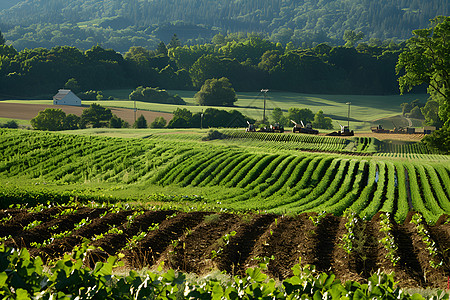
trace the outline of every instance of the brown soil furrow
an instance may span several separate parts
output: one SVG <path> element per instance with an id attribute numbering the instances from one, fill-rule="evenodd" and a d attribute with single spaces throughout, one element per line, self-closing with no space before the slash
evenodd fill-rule
<path id="1" fill-rule="evenodd" d="M 94 252 L 99 256 L 105 258 L 109 255 L 114 255 L 123 248 L 134 235 L 136 235 L 143 230 L 147 230 L 152 224 L 158 224 L 164 221 L 167 217 L 176 211 L 166 210 L 168 211 L 148 211 L 141 215 L 137 216 L 131 224 L 127 223 L 119 227 L 120 230 L 123 230 L 123 234 L 108 234 L 103 238 L 99 240 L 92 243 L 92 246 L 97 247 L 102 249 Z"/>
<path id="2" fill-rule="evenodd" d="M 450 276 L 450 254 L 447 249 L 450 249 L 450 224 L 443 224 L 429 228 L 431 235 L 433 239 L 437 244 L 437 248 L 439 252 L 442 257 L 444 263 L 443 265 L 443 269 L 446 276 Z"/>
<path id="3" fill-rule="evenodd" d="M 124 233 L 118 234 L 109 234 L 91 244 L 103 249 L 89 250 L 89 264 L 116 254 L 122 250 L 128 267 L 154 266 L 160 262 L 164 262 L 166 266 L 185 272 L 205 274 L 216 268 L 229 273 L 242 275 L 246 268 L 257 266 L 259 261 L 254 259 L 274 256 L 274 260 L 269 260 L 267 273 L 274 278 L 283 279 L 292 275 L 291 268 L 301 260 L 302 265 L 309 264 L 316 265 L 317 271 L 332 272 L 342 281 L 351 279 L 364 282 L 379 269 L 387 273 L 395 271 L 395 279 L 401 287 L 428 287 L 445 289 L 450 271 L 450 257 L 448 253 L 450 246 L 450 224 L 446 224 L 447 217 L 441 217 L 435 226 L 425 225 L 436 244 L 439 255 L 433 258 L 428 251 L 414 224 L 410 223 L 413 213 L 409 213 L 404 224 L 399 225 L 391 220 L 393 226 L 391 235 L 394 239 L 400 261 L 394 266 L 387 256 L 387 251 L 379 241 L 385 237 L 385 233 L 380 231 L 380 213 L 369 221 L 358 221 L 354 231 L 355 238 L 352 252 L 348 255 L 340 246 L 342 236 L 348 230 L 344 227 L 348 219 L 331 215 L 325 216 L 316 228 L 310 218 L 311 214 L 302 214 L 298 216 L 256 215 L 248 214 L 244 215 L 201 212 L 149 211 L 137 216 L 132 223 L 127 223 L 127 216 L 133 214 L 132 210 L 109 213 L 105 217 L 99 218 L 106 208 L 96 209 L 81 207 L 74 213 L 53 218 L 65 208 L 58 207 L 31 214 L 25 209 L 2 210 L 3 216 L 7 217 L 10 212 L 14 214 L 12 218 L 1 223 L 0 230 L 14 228 L 15 235 L 4 244 L 10 247 L 30 247 L 30 243 L 35 242 L 42 243 L 54 234 L 73 230 L 70 236 L 56 240 L 42 248 L 29 250 L 33 256 L 39 255 L 45 260 L 56 259 L 87 239 L 108 231 L 113 224 Z M 146 231 L 146 237 L 130 250 L 123 250 L 132 237 Z M 35 219 L 40 219 L 44 222 L 31 230 L 24 231 L 22 227 Z M 73 226 L 86 218 L 90 218 L 93 222 L 75 231 Z M 433 269 L 428 261 L 444 262 L 443 267 Z M 237 232 L 234 236 L 230 235 L 229 244 L 223 237 L 233 231 Z M 149 232 L 149 227 L 159 223 L 158 229 Z M 219 254 L 212 258 L 213 250 Z"/>
<path id="4" fill-rule="evenodd" d="M 12 219 L 4 224 L 0 224 L 0 236 L 4 237 L 9 235 L 13 236 L 17 235 L 22 232 L 23 228 L 32 222 L 35 221 L 47 222 L 51 220 L 53 215 L 54 215 L 61 211 L 64 207 L 52 207 L 52 208 L 44 210 L 40 212 L 34 213 L 29 213 L 25 210 L 19 211 L 15 211 Z"/>
<path id="5" fill-rule="evenodd" d="M 209 273 L 214 267 L 211 258 L 211 250 L 217 250 L 217 242 L 223 236 L 231 231 L 232 227 L 242 220 L 238 215 L 230 214 L 215 214 L 209 216 L 217 216 L 217 219 L 210 218 L 209 221 L 206 220 L 195 227 L 192 232 L 181 239 L 175 253 L 169 259 L 168 255 L 161 255 L 165 260 L 169 262 L 172 267 L 187 272 L 201 274 Z"/>
<path id="6" fill-rule="evenodd" d="M 379 249 L 380 244 L 379 241 L 380 238 L 379 233 L 379 229 L 374 222 L 364 221 L 365 226 L 363 234 L 366 239 L 363 246 L 363 250 L 360 254 L 360 263 L 358 271 L 364 278 L 368 278 L 379 269 L 378 265 Z"/>
<path id="7" fill-rule="evenodd" d="M 20 232 L 15 235 L 10 239 L 5 242 L 5 246 L 20 247 L 30 247 L 30 243 L 35 242 L 41 243 L 46 240 L 52 237 L 52 234 L 60 233 L 65 231 L 69 231 L 73 229 L 75 224 L 86 218 L 92 219 L 96 218 L 101 214 L 104 209 L 94 209 L 84 207 L 86 208 L 80 208 L 75 214 L 63 215 L 56 219 L 52 219 L 30 230 Z M 54 230 L 50 230 L 50 228 L 55 226 L 58 227 Z"/>
<path id="8" fill-rule="evenodd" d="M 303 214 L 295 217 L 281 216 L 277 218 L 277 223 L 273 222 L 263 235 L 259 239 L 255 247 L 249 258 L 259 257 L 262 258 L 266 257 L 271 258 L 273 255 L 274 259 L 269 261 L 268 268 L 268 274 L 275 278 L 284 279 L 293 275 L 291 268 L 296 264 L 312 264 L 314 260 L 314 249 L 313 238 L 316 228 L 311 221 L 308 214 Z M 246 266 L 256 266 L 257 262 L 253 260 L 248 262 Z"/>
<path id="9" fill-rule="evenodd" d="M 248 221 L 246 220 L 242 221 L 236 229 L 236 235 L 231 237 L 229 244 L 223 247 L 223 254 L 218 259 L 218 268 L 232 274 L 237 273 L 245 274 L 245 264 L 249 257 L 258 239 L 267 229 L 277 216 L 275 215 L 252 215 L 252 219 Z"/>
<path id="10" fill-rule="evenodd" d="M 11 222 L 13 218 L 14 218 L 18 215 L 22 214 L 23 212 L 23 210 L 17 209 L 2 209 L 4 210 L 0 210 L 0 226 L 1 225 Z M 7 221 L 6 220 L 2 221 L 1 220 L 4 218 L 11 218 L 11 220 Z"/>
<path id="11" fill-rule="evenodd" d="M 447 286 L 447 277 L 444 268 L 434 268 L 430 265 L 430 261 L 440 262 L 440 257 L 433 258 L 431 254 L 428 252 L 426 244 L 423 242 L 422 237 L 418 234 L 415 223 L 405 223 L 400 227 L 404 230 L 411 240 L 414 256 L 410 255 L 409 257 L 415 257 L 418 264 L 420 264 L 421 276 L 423 278 L 424 284 L 423 286 L 427 286 L 436 288 L 445 289 Z M 420 269 L 417 265 L 417 271 Z M 426 229 L 428 227 L 425 225 Z"/>
<path id="12" fill-rule="evenodd" d="M 421 282 L 420 276 L 416 276 L 412 273 L 409 270 L 402 261 L 398 262 L 394 267 L 394 265 L 387 256 L 388 252 L 384 247 L 379 241 L 385 237 L 385 233 L 380 231 L 381 228 L 380 223 L 380 213 L 377 213 L 370 222 L 368 226 L 373 228 L 372 234 L 377 244 L 373 250 L 374 255 L 376 252 L 376 269 L 372 270 L 369 270 L 369 273 L 364 277 L 367 278 L 372 274 L 379 269 L 388 274 L 395 272 L 395 279 L 401 283 L 400 285 L 412 287 L 413 286 L 420 286 Z M 398 239 L 397 234 L 398 230 L 395 229 L 396 225 L 395 224 L 392 233 L 397 246 L 398 246 Z M 394 222 L 391 215 L 391 223 L 394 224 Z M 396 254 L 400 255 L 401 248 Z M 406 246 L 405 248 L 407 249 L 410 247 Z"/>
<path id="13" fill-rule="evenodd" d="M 400 268 L 406 273 L 415 281 L 421 286 L 425 286 L 425 282 L 423 269 L 421 264 L 419 261 L 415 247 L 414 247 L 410 228 L 406 225 L 398 225 L 394 230 L 393 234 L 395 238 L 396 242 L 398 246 L 398 252 L 400 259 L 398 266 Z"/>
<path id="14" fill-rule="evenodd" d="M 336 274 L 341 274 L 339 279 L 343 281 L 351 280 L 360 281 L 364 281 L 360 274 L 362 271 L 362 261 L 361 256 L 364 252 L 364 247 L 365 241 L 361 234 L 364 230 L 365 225 L 360 221 L 357 222 L 354 229 L 354 239 L 352 242 L 352 249 L 350 253 L 347 253 L 343 246 L 344 241 L 342 239 L 344 235 L 348 233 L 348 231 L 345 226 L 348 218 L 336 218 L 330 225 L 338 228 L 333 240 L 330 238 L 334 246 L 331 253 L 332 257 L 331 268 L 332 272 Z M 318 236 L 320 240 L 322 237 Z"/>
<path id="15" fill-rule="evenodd" d="M 76 246 L 82 243 L 84 240 L 92 238 L 94 236 L 108 231 L 111 226 L 119 226 L 127 221 L 127 216 L 133 213 L 133 211 L 123 211 L 116 213 L 109 213 L 103 217 L 95 219 L 88 225 L 84 226 L 67 237 L 62 239 L 56 240 L 48 246 L 38 249 L 33 249 L 30 253 L 34 256 L 40 255 L 43 258 L 53 258 L 61 257 L 65 253 L 71 251 Z"/>
<path id="16" fill-rule="evenodd" d="M 211 214 L 204 212 L 193 212 L 189 213 L 180 213 L 176 216 L 165 221 L 160 224 L 159 229 L 149 232 L 143 240 L 139 242 L 138 246 L 129 250 L 123 251 L 127 259 L 127 263 L 132 266 L 141 268 L 145 266 L 150 266 L 154 264 L 165 250 L 171 245 L 173 241 L 177 241 L 186 231 L 196 226 L 203 221 L 205 216 Z"/>
<path id="17" fill-rule="evenodd" d="M 331 269 L 334 261 L 333 258 L 333 251 L 335 247 L 338 247 L 336 243 L 339 243 L 338 236 L 338 231 L 340 227 L 340 218 L 336 217 L 332 215 L 328 215 L 322 219 L 317 227 L 313 242 L 315 246 L 314 249 L 314 253 L 315 255 L 313 263 L 317 268 L 318 271 L 327 271 Z"/>

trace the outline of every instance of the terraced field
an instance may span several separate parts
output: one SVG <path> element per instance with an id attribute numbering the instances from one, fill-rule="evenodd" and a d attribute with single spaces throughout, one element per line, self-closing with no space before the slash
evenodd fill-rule
<path id="1" fill-rule="evenodd" d="M 96 261 L 104 261 L 110 255 L 123 254 L 127 268 L 155 267 L 164 262 L 165 266 L 189 273 L 205 274 L 217 269 L 233 274 L 244 275 L 247 268 L 257 266 L 263 257 L 270 258 L 268 273 L 273 278 L 285 279 L 293 274 L 291 268 L 301 260 L 301 265 L 314 264 L 318 271 L 332 272 L 342 280 L 353 280 L 362 282 L 379 269 L 389 272 L 394 271 L 401 287 L 446 287 L 450 260 L 447 250 L 450 246 L 450 226 L 443 217 L 436 226 L 430 226 L 410 213 L 405 223 L 397 224 L 388 216 L 379 213 L 370 221 L 364 221 L 354 216 L 339 217 L 322 214 L 304 214 L 297 216 L 282 216 L 271 214 L 236 214 L 195 211 L 187 212 L 168 210 L 127 210 L 122 207 L 111 207 L 61 206 L 51 207 L 40 206 L 30 209 L 12 209 L 0 210 L 0 237 L 9 247 L 27 247 L 32 255 L 38 255 L 46 261 L 57 259 L 83 242 L 98 248 L 88 253 L 89 263 L 93 266 Z M 428 240 L 432 242 L 436 252 L 430 252 L 422 235 L 421 227 L 429 231 Z M 351 232 L 353 236 L 350 244 L 346 242 Z M 392 242 L 382 244 L 389 237 Z"/>

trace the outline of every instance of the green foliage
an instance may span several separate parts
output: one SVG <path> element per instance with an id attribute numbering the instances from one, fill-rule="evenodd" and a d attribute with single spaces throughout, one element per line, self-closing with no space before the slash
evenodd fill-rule
<path id="1" fill-rule="evenodd" d="M 18 251 L 0 246 L 0 295 L 6 298 L 13 297 L 18 299 L 55 297 L 61 298 L 65 297 L 113 299 L 117 298 L 124 299 L 177 299 L 183 297 L 189 299 L 252 299 L 256 297 L 263 299 L 322 299 L 328 296 L 338 299 L 350 298 L 367 299 L 377 298 L 390 299 L 421 299 L 420 295 L 411 296 L 396 287 L 393 274 L 374 273 L 369 279 L 369 283 L 365 284 L 349 281 L 343 284 L 332 274 L 320 273 L 316 271 L 314 266 L 307 265 L 303 267 L 298 264 L 293 267 L 293 275 L 277 285 L 274 279 L 270 279 L 263 273 L 261 268 L 247 268 L 245 277 L 234 276 L 229 281 L 223 282 L 213 279 L 209 279 L 201 281 L 187 281 L 185 274 L 171 270 L 159 274 L 147 271 L 142 276 L 132 270 L 126 275 L 113 275 L 113 269 L 124 265 L 117 257 L 109 257 L 106 262 L 98 262 L 93 269 L 86 267 L 83 262 L 88 259 L 89 248 L 84 244 L 75 250 L 71 255 L 67 254 L 59 260 L 48 270 L 44 268 L 41 258 L 32 258 L 25 248 Z M 448 299 L 448 294 L 439 291 L 443 299 Z"/>
<path id="2" fill-rule="evenodd" d="M 299 124 L 300 124 L 302 120 L 304 124 L 315 121 L 314 120 L 314 115 L 312 111 L 310 109 L 306 108 L 298 108 L 291 107 L 288 111 L 288 119 L 294 121 Z"/>
<path id="3" fill-rule="evenodd" d="M 425 119 L 426 124 L 432 126 L 434 126 L 438 128 L 442 127 L 443 123 L 441 119 L 439 117 L 439 104 L 437 101 L 433 100 L 429 99 L 431 100 L 428 100 L 423 108 L 421 108 L 421 111 Z"/>
<path id="4" fill-rule="evenodd" d="M 432 27 L 413 31 L 414 36 L 407 41 L 408 49 L 400 54 L 396 69 L 397 73 L 404 72 L 399 79 L 400 92 L 410 91 L 415 86 L 423 84 L 428 84 L 428 92 L 433 100 L 439 102 L 439 116 L 443 123 L 445 128 L 441 129 L 445 136 L 450 126 L 450 75 L 448 71 L 450 67 L 448 56 L 450 52 L 450 46 L 446 41 L 450 32 L 450 17 L 446 16 L 440 16 L 431 20 Z M 436 134 L 428 138 L 428 144 L 445 152 L 450 152 L 449 144 L 442 141 L 440 133 Z M 437 143 L 430 142 L 435 138 Z"/>
<path id="5" fill-rule="evenodd" d="M 433 149 L 437 149 L 439 151 L 444 154 L 450 154 L 450 123 L 449 125 L 445 125 L 439 130 L 434 131 L 431 135 L 427 135 L 423 140 L 424 143 L 428 146 Z"/>
<path id="6" fill-rule="evenodd" d="M 356 42 L 363 39 L 364 38 L 364 34 L 361 31 L 357 33 L 352 30 L 345 30 L 344 32 L 343 39 L 346 43 L 345 42 L 345 47 L 349 47 L 350 48 L 355 47 Z"/>
<path id="7" fill-rule="evenodd" d="M 410 118 L 420 119 L 424 119 L 424 117 L 421 111 L 420 107 L 416 106 L 417 107 L 414 107 L 411 111 L 409 115 Z"/>
<path id="8" fill-rule="evenodd" d="M 133 128 L 146 128 L 148 127 L 147 122 L 147 121 L 143 115 L 140 115 L 137 119 L 133 125 Z"/>
<path id="9" fill-rule="evenodd" d="M 66 117 L 65 112 L 60 109 L 48 108 L 39 112 L 37 116 L 33 118 L 30 122 L 33 128 L 37 130 L 41 130 L 56 131 L 64 129 L 64 124 Z"/>
<path id="10" fill-rule="evenodd" d="M 83 100 L 102 100 L 103 98 L 103 92 L 101 91 L 89 90 L 89 91 L 78 93 L 77 96 L 79 97 Z M 99 99 L 100 98 L 102 99 Z"/>
<path id="11" fill-rule="evenodd" d="M 163 117 L 158 117 L 150 124 L 150 128 L 164 128 L 166 126 L 167 122 Z"/>
<path id="12" fill-rule="evenodd" d="M 398 255 L 398 247 L 395 241 L 393 234 L 393 225 L 389 213 L 381 213 L 380 216 L 380 232 L 382 232 L 386 235 L 378 242 L 382 244 L 387 252 L 385 256 L 387 258 L 392 262 L 394 267 L 400 260 L 400 258 Z"/>
<path id="13" fill-rule="evenodd" d="M 65 83 L 64 88 L 67 89 L 71 90 L 73 93 L 78 94 L 81 90 L 81 88 L 78 82 L 75 78 L 71 78 Z"/>
<path id="14" fill-rule="evenodd" d="M 284 115 L 281 109 L 279 108 L 274 108 L 272 111 L 272 112 L 271 116 L 274 122 L 274 123 L 278 123 L 283 126 L 288 126 L 290 122 L 289 121 Z"/>
<path id="15" fill-rule="evenodd" d="M 154 50 L 160 41 L 169 42 L 175 33 L 179 39 L 186 43 L 193 42 L 204 44 L 220 32 L 230 32 L 234 35 L 225 41 L 234 41 L 247 32 L 261 32 L 272 40 L 285 45 L 290 42 L 297 46 L 309 47 L 324 42 L 341 43 L 345 31 L 364 28 L 367 38 L 392 39 L 407 39 L 413 29 L 425 27 L 429 19 L 439 15 L 446 15 L 448 11 L 445 2 L 433 0 L 427 2 L 415 0 L 403 3 L 392 0 L 373 3 L 369 1 L 325 1 L 317 3 L 299 3 L 291 0 L 261 1 L 254 3 L 238 3 L 222 0 L 217 1 L 205 0 L 200 4 L 184 0 L 176 0 L 169 9 L 163 0 L 123 3 L 117 0 L 105 0 L 104 6 L 100 10 L 98 2 L 81 0 L 69 1 L 64 0 L 51 5 L 38 5 L 33 2 L 3 11 L 1 17 L 4 23 L 18 25 L 4 32 L 9 40 L 25 48 L 38 44 L 49 48 L 62 43 L 88 48 L 96 45 L 98 41 L 121 52 L 125 52 L 124 45 L 142 46 Z M 48 19 L 54 23 L 64 19 L 63 24 L 49 24 Z M 25 30 L 32 31 L 32 35 L 19 34 Z M 225 12 L 227 18 L 217 18 Z M 239 20 L 234 23 L 228 20 Z M 59 8 L 64 6 L 64 12 Z M 191 24 L 205 24 L 200 26 Z"/>
<path id="16" fill-rule="evenodd" d="M 313 120 L 312 125 L 314 128 L 325 129 L 333 129 L 332 119 L 328 117 L 325 117 L 322 110 L 319 110 L 315 115 Z"/>
<path id="17" fill-rule="evenodd" d="M 237 97 L 235 92 L 231 84 L 227 78 L 223 77 L 219 79 L 214 78 L 206 80 L 202 86 L 199 92 L 195 94 L 195 98 L 200 105 L 205 106 L 231 106 L 237 101 Z"/>
<path id="18" fill-rule="evenodd" d="M 187 207 L 208 204 L 226 210 L 265 210 L 276 213 L 327 212 L 340 215 L 349 207 L 361 217 L 371 218 L 379 209 L 392 214 L 397 222 L 403 222 L 409 210 L 408 197 L 410 192 L 414 210 L 421 212 L 428 223 L 433 223 L 444 213 L 449 210 L 449 198 L 447 189 L 449 162 L 446 156 L 422 154 L 409 154 L 408 159 L 383 158 L 381 154 L 369 156 L 349 156 L 344 154 L 366 153 L 376 146 L 374 139 L 358 138 L 349 139 L 301 134 L 248 133 L 243 130 L 218 130 L 210 135 L 224 138 L 213 142 L 200 141 L 205 134 L 185 134 L 163 130 L 152 131 L 145 139 L 115 138 L 100 136 L 79 135 L 75 134 L 1 129 L 0 134 L 0 209 L 15 203 L 65 203 L 74 197 L 83 202 L 89 200 L 102 202 L 120 199 L 164 203 L 182 203 Z M 201 192 L 203 197 L 177 197 L 152 196 L 147 199 L 142 196 L 172 190 L 179 194 L 195 194 Z M 189 111 L 179 109 L 177 116 L 189 115 Z M 309 152 L 334 152 L 332 154 Z"/>
<path id="19" fill-rule="evenodd" d="M 108 123 L 112 117 L 112 113 L 110 109 L 95 103 L 92 103 L 89 108 L 83 110 L 81 117 L 80 124 L 83 128 L 91 124 L 93 128 L 107 127 Z"/>
<path id="20" fill-rule="evenodd" d="M 4 128 L 17 129 L 19 126 L 17 121 L 15 120 L 11 120 L 4 123 L 5 124 L 0 123 L 0 128 Z"/>
<path id="21" fill-rule="evenodd" d="M 112 128 L 128 128 L 129 126 L 129 124 L 124 120 L 120 118 L 113 114 L 109 122 L 109 127 Z"/>
<path id="22" fill-rule="evenodd" d="M 226 137 L 226 135 L 222 133 L 217 130 L 212 130 L 212 129 L 208 131 L 207 135 L 203 138 L 201 139 L 207 141 L 211 140 L 220 139 L 225 139 Z"/>
<path id="23" fill-rule="evenodd" d="M 129 98 L 130 100 L 137 101 L 157 103 L 184 105 L 186 104 L 184 100 L 179 96 L 177 95 L 171 95 L 165 90 L 161 90 L 158 88 L 145 87 L 140 86 L 130 93 Z"/>

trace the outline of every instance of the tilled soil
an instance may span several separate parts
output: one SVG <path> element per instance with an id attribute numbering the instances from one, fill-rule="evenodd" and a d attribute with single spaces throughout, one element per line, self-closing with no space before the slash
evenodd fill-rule
<path id="1" fill-rule="evenodd" d="M 437 287 L 445 290 L 450 272 L 450 261 L 448 251 L 450 244 L 450 225 L 441 220 L 434 226 L 425 225 L 436 245 L 437 256 L 431 255 L 413 223 L 409 222 L 411 214 L 404 224 L 394 224 L 392 232 L 400 261 L 394 264 L 387 258 L 387 251 L 379 241 L 386 235 L 380 231 L 380 214 L 369 221 L 358 220 L 354 228 L 353 248 L 348 254 L 342 245 L 344 234 L 348 233 L 346 226 L 347 218 L 325 215 L 314 225 L 315 214 L 304 214 L 296 216 L 285 216 L 266 214 L 234 214 L 205 212 L 143 211 L 138 214 L 134 211 L 109 211 L 104 208 L 97 209 L 82 207 L 74 209 L 72 213 L 61 214 L 66 208 L 48 208 L 40 212 L 31 212 L 15 209 L 0 211 L 0 237 L 6 238 L 5 245 L 12 247 L 27 247 L 32 255 L 42 257 L 44 261 L 57 259 L 82 243 L 88 243 L 97 248 L 89 252 L 91 264 L 106 259 L 110 255 L 124 254 L 125 265 L 130 268 L 155 267 L 161 264 L 186 272 L 206 274 L 216 269 L 232 274 L 243 274 L 248 267 L 255 267 L 265 259 L 269 262 L 267 273 L 274 278 L 283 279 L 292 275 L 292 268 L 295 264 L 314 265 L 318 271 L 334 273 L 341 281 L 352 280 L 363 282 L 380 269 L 386 272 L 395 272 L 395 279 L 401 287 Z M 35 220 L 41 221 L 39 225 L 25 231 L 25 228 Z M 442 267 L 434 268 L 429 261 L 443 262 Z M 83 226 L 78 226 L 81 220 L 90 220 Z M 54 238 L 56 234 L 65 233 L 63 238 Z M 50 241 L 47 245 L 38 245 L 45 240 Z M 138 237 L 141 232 L 147 233 Z"/>
<path id="2" fill-rule="evenodd" d="M 14 119 L 29 120 L 37 116 L 39 112 L 44 110 L 47 108 L 51 108 L 62 109 L 67 114 L 73 114 L 81 116 L 83 109 L 89 108 L 86 106 L 79 106 L 57 105 L 32 104 L 26 103 L 27 104 L 19 103 L 6 103 L 0 102 L 0 117 Z M 134 110 L 132 109 L 109 107 L 111 109 L 112 113 L 131 124 L 134 124 Z M 149 123 L 153 121 L 158 117 L 163 117 L 169 121 L 174 116 L 169 113 L 156 112 L 143 110 L 138 110 L 138 116 L 142 114 Z"/>

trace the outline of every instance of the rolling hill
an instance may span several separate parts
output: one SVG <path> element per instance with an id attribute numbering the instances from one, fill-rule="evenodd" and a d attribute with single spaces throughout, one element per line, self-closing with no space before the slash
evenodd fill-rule
<path id="1" fill-rule="evenodd" d="M 18 0 L 7 0 L 0 3 L 0 17 L 3 23 L 25 26 L 47 23 L 55 24 L 83 22 L 105 18 L 115 18 L 99 26 L 110 27 L 117 30 L 132 26 L 143 27 L 152 32 L 163 24 L 175 24 L 182 25 L 201 24 L 211 29 L 217 29 L 223 32 L 259 32 L 269 35 L 275 40 L 283 43 L 312 40 L 323 42 L 329 41 L 341 43 L 344 30 L 355 30 L 364 32 L 367 40 L 371 38 L 386 39 L 408 39 L 414 29 L 426 27 L 430 19 L 438 15 L 448 15 L 449 7 L 447 1 L 433 0 L 428 1 L 410 0 L 397 1 L 393 0 L 372 1 L 366 0 L 324 0 L 316 1 L 274 0 L 243 0 L 239 1 L 213 0 L 152 0 L 130 0 L 126 1 L 112 0 L 21 0 L 15 7 L 9 7 Z M 198 34 L 205 38 L 204 28 L 199 28 Z M 183 38 L 183 28 L 179 28 L 177 34 Z M 158 37 L 164 41 L 168 37 L 161 33 Z M 171 36 L 173 31 L 165 34 Z"/>

